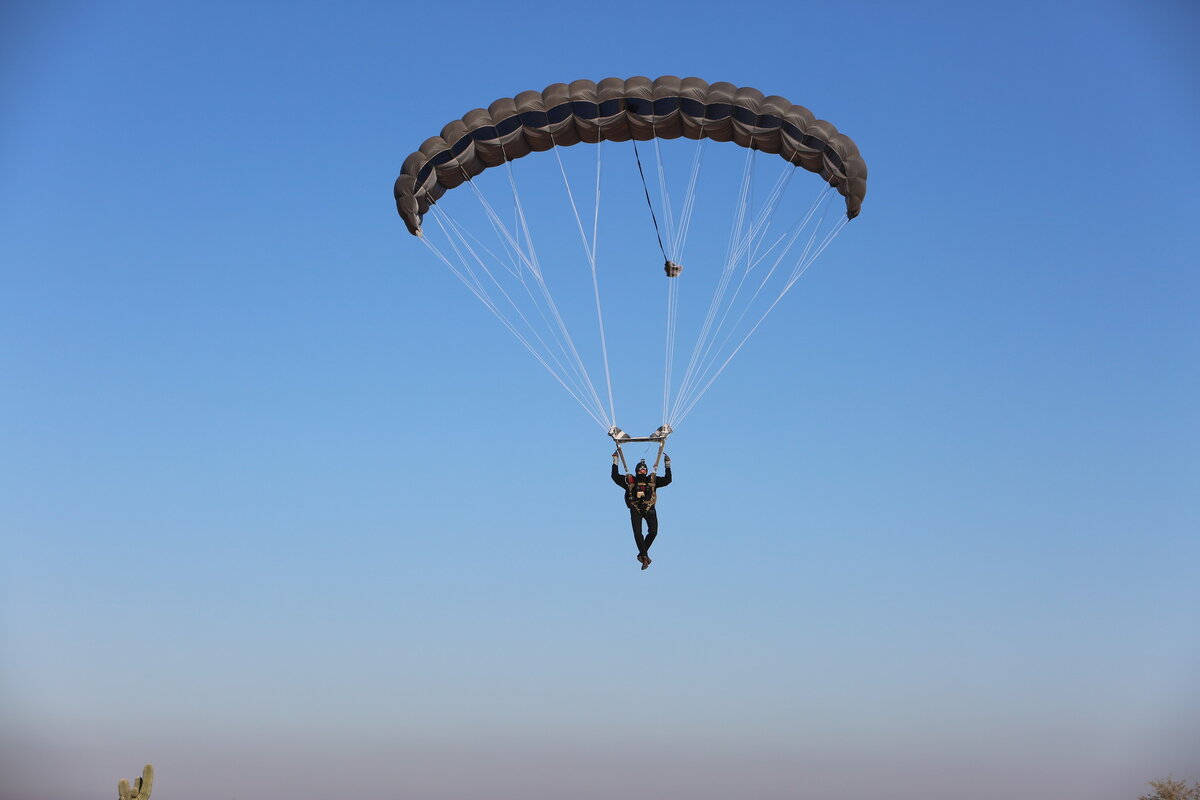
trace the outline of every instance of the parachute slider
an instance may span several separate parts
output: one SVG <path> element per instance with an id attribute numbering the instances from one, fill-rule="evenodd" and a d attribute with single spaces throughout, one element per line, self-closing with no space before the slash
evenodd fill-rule
<path id="1" fill-rule="evenodd" d="M 657 442 L 658 452 L 651 472 L 656 474 L 660 460 L 663 456 L 666 439 L 673 430 L 669 424 L 664 424 L 648 437 L 632 437 L 616 426 L 612 426 L 609 430 L 609 435 L 613 439 L 617 449 L 614 455 L 614 466 L 616 462 L 615 460 L 618 456 L 627 473 L 628 469 L 621 444 L 640 442 Z"/>
<path id="2" fill-rule="evenodd" d="M 672 278 L 677 277 L 683 269 L 683 265 L 667 260 L 664 265 L 664 270 L 667 277 Z"/>
<path id="3" fill-rule="evenodd" d="M 609 430 L 608 435 L 618 444 L 641 442 L 660 442 L 665 441 L 673 429 L 668 425 L 664 424 L 658 428 L 655 432 L 648 436 L 644 437 L 632 437 L 618 427 L 614 426 Z"/>

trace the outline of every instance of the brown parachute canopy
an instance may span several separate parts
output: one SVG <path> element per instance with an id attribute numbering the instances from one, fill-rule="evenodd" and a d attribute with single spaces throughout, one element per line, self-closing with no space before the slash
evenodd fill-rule
<path id="1" fill-rule="evenodd" d="M 541 92 L 529 91 L 493 102 L 487 110 L 475 109 L 444 127 L 440 135 L 429 138 L 406 159 L 394 188 L 397 210 L 411 233 L 420 235 L 423 214 L 446 191 L 490 168 L 537 151 L 584 142 L 668 139 L 682 137 L 734 143 L 771 153 L 821 176 L 845 198 L 847 219 L 858 215 L 866 190 L 867 168 L 854 142 L 825 120 L 817 120 L 809 110 L 778 96 L 765 96 L 756 89 L 721 82 L 710 84 L 700 79 L 665 76 L 654 80 L 644 77 L 553 84 Z"/>

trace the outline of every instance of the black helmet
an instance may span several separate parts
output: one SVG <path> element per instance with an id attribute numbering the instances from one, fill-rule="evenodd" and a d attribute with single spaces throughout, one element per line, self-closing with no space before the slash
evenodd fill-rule
<path id="1" fill-rule="evenodd" d="M 641 459 L 638 463 L 635 468 L 635 472 L 639 473 L 644 472 L 648 473 L 648 468 L 645 459 Z"/>

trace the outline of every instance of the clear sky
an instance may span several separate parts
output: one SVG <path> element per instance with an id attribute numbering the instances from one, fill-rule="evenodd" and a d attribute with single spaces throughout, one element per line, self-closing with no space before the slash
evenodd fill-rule
<path id="1" fill-rule="evenodd" d="M 155 798 L 301 800 L 339 796 L 465 800 L 812 798 L 816 800 L 1132 800 L 1156 777 L 1200 779 L 1200 207 L 1200 12 L 1192 2 L 736 4 L 69 3 L 10 0 L 0 7 L 0 762 L 5 797 L 100 798 L 149 761 L 158 769 Z M 608 480 L 610 444 L 602 431 L 404 227 L 390 190 L 406 154 L 468 109 L 558 81 L 666 73 L 753 86 L 809 107 L 855 139 L 871 169 L 865 208 L 788 296 L 670 440 L 676 483 L 662 492 L 654 567 L 639 571 L 619 491 Z M 617 301 L 609 306 L 613 331 L 650 331 L 649 318 Z M 646 434 L 661 387 L 650 380 L 651 413 L 619 424 Z M 635 409 L 643 389 L 624 385 L 619 402 Z M 685 277 L 703 273 L 706 254 L 694 249 Z M 636 347 L 613 356 L 639 375 Z"/>

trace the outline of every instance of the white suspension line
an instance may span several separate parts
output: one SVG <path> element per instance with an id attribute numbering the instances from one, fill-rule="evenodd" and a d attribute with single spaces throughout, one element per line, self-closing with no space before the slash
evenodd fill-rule
<path id="1" fill-rule="evenodd" d="M 541 279 L 541 272 L 521 246 L 517 238 L 506 226 L 474 181 L 470 181 L 474 194 L 491 221 L 495 232 L 528 268 L 528 272 L 538 282 L 544 298 L 549 291 Z M 535 297 L 526 280 L 524 271 L 519 271 L 513 275 L 525 291 L 531 303 L 542 319 L 546 331 L 550 333 L 563 356 L 571 365 L 571 370 L 564 369 L 564 373 L 573 372 L 575 380 L 580 381 L 580 390 L 586 392 L 587 379 L 581 373 L 577 357 L 573 362 L 567 345 L 553 324 L 547 317 L 547 311 L 541 302 Z M 555 357 L 556 363 L 562 363 Z"/>
<path id="2" fill-rule="evenodd" d="M 553 147 L 553 151 L 557 161 L 559 169 L 572 211 L 573 211 L 585 256 L 594 271 L 596 262 L 593 247 L 594 242 L 589 242 L 574 196 L 562 159 L 557 147 Z"/>
<path id="3" fill-rule="evenodd" d="M 517 304 L 479 256 L 466 240 L 461 227 L 448 214 L 439 208 L 435 218 L 468 272 L 486 296 L 481 283 L 450 234 L 452 230 L 479 266 L 496 287 L 528 330 L 530 335 L 544 348 L 546 356 L 556 364 L 564 382 L 569 377 L 571 372 L 558 358 Z M 542 320 L 551 334 L 555 333 L 549 325 L 524 281 L 519 281 L 532 302 L 542 316 Z M 490 303 L 495 313 L 502 315 L 498 305 L 488 297 L 486 301 Z M 575 387 L 575 391 L 586 394 L 585 388 L 580 381 Z M 573 379 L 578 382 L 580 377 L 576 374 Z M 447 231 L 446 224 L 451 227 Z M 598 401 L 595 405 L 600 408 Z"/>
<path id="4" fill-rule="evenodd" d="M 764 250 L 760 254 L 756 253 L 756 258 L 748 264 L 747 271 L 753 271 L 775 251 L 783 242 L 787 241 L 792 234 L 786 232 L 781 234 Z"/>
<path id="5" fill-rule="evenodd" d="M 678 232 L 675 226 L 664 161 L 662 156 L 660 140 L 657 136 L 656 126 L 652 126 L 659 186 L 660 202 L 663 209 L 667 251 L 671 260 L 678 262 L 680 258 L 678 242 Z M 678 276 L 672 278 L 668 276 L 667 309 L 667 318 L 665 324 L 665 346 L 666 350 L 663 380 L 663 405 L 662 424 L 666 424 L 669 404 L 674 343 L 674 328 L 676 316 L 676 300 L 677 296 L 676 283 Z"/>
<path id="6" fill-rule="evenodd" d="M 472 279 L 468 286 L 497 313 L 502 313 L 498 305 L 492 300 L 483 283 L 473 269 L 462 250 L 466 250 L 525 324 L 536 338 L 536 330 L 524 316 L 519 307 L 488 267 L 485 260 L 480 256 L 467 240 L 463 229 L 450 215 L 439 207 L 433 207 L 434 219 L 461 262 L 464 270 Z M 461 249 L 458 242 L 462 243 Z"/>
<path id="7" fill-rule="evenodd" d="M 686 407 L 679 416 L 676 424 L 680 423 L 686 417 L 745 344 L 748 339 L 755 333 L 769 314 L 795 284 L 799 278 L 839 234 L 849 220 L 843 217 L 829 233 L 818 248 L 807 258 L 801 259 L 791 278 L 776 298 L 746 335 L 742 338 L 738 345 Z"/>
<path id="8" fill-rule="evenodd" d="M 712 298 L 703 324 L 696 341 L 679 389 L 678 395 L 687 394 L 696 378 L 696 371 L 706 351 L 705 346 L 709 339 L 711 329 L 722 304 L 729 283 L 736 268 L 736 261 L 734 257 L 735 243 L 740 240 L 745 218 L 755 150 L 748 149 L 743 168 L 741 183 L 734 209 L 734 220 L 731 226 L 729 242 L 722 272 Z"/>
<path id="9" fill-rule="evenodd" d="M 517 281 L 523 281 L 517 258 L 508 244 L 501 235 L 494 222 L 489 218 L 494 232 L 503 247 L 505 259 L 496 254 L 471 231 L 456 223 L 453 224 L 460 237 L 468 237 L 484 252 L 488 255 Z M 447 221 L 453 221 L 448 212 L 439 209 Z"/>
<path id="10" fill-rule="evenodd" d="M 701 357 L 691 375 L 691 381 L 685 386 L 681 386 L 676 403 L 676 409 L 681 406 L 685 397 L 694 391 L 713 364 L 717 360 L 722 349 L 750 310 L 764 286 L 812 217 L 813 212 L 820 202 L 829 193 L 826 188 L 796 228 L 787 246 L 780 254 L 771 270 L 767 273 L 750 299 L 745 302 L 740 313 L 719 346 L 717 344 L 753 267 L 758 263 L 749 259 L 736 288 L 726 304 L 720 320 L 716 326 L 706 333 Z M 772 192 L 771 202 L 763 206 L 753 227 L 764 235 L 768 227 L 767 222 L 773 219 L 787 181 L 779 180 Z M 739 260 L 749 247 L 743 245 L 738 248 Z M 794 173 L 794 167 L 788 167 L 787 179 Z"/>
<path id="11" fill-rule="evenodd" d="M 677 228 L 672 224 L 670 230 L 672 245 L 672 260 L 682 264 L 684 247 L 695 207 L 696 193 L 706 140 L 703 136 L 703 122 L 701 122 L 701 134 L 693 151 L 692 166 L 683 199 L 679 224 Z M 664 371 L 664 393 L 663 422 L 667 425 L 669 416 L 670 394 L 674 369 L 675 351 L 678 311 L 678 297 L 679 289 L 678 276 L 669 283 L 666 330 L 666 363 Z M 662 181 L 661 192 L 668 197 L 661 153 L 657 150 L 658 143 L 656 138 L 656 149 Z"/>
<path id="12" fill-rule="evenodd" d="M 492 224 L 493 228 L 497 235 L 529 270 L 536 273 L 536 269 L 517 241 L 473 180 L 467 182 Z M 515 272 L 514 277 L 521 278 Z"/>
<path id="13" fill-rule="evenodd" d="M 674 366 L 678 311 L 679 276 L 668 282 L 663 403 L 662 420 L 664 424 L 669 424 L 670 414 L 670 395 Z M 703 136 L 703 122 L 701 122 L 701 134 L 694 149 L 691 170 L 683 201 L 678 233 L 675 239 L 675 248 L 673 252 L 673 258 L 678 264 L 683 262 L 683 251 L 695 206 L 696 192 L 706 140 Z"/>
<path id="14" fill-rule="evenodd" d="M 758 249 L 762 244 L 775 218 L 775 214 L 790 182 L 796 171 L 795 167 L 789 164 L 782 169 L 780 174 L 764 203 L 764 210 L 760 212 L 759 217 L 760 222 L 752 236 L 753 241 L 749 245 L 750 252 L 747 258 L 747 273 L 757 264 L 756 254 Z"/>
<path id="15" fill-rule="evenodd" d="M 599 140 L 596 145 L 596 168 L 592 244 L 591 251 L 593 255 L 592 267 L 594 295 L 596 303 L 598 326 L 600 331 L 602 351 L 609 402 L 610 412 L 610 429 L 615 423 L 616 415 L 612 380 L 607 348 L 605 327 L 602 311 L 595 260 L 598 244 L 599 217 L 600 213 L 603 140 Z"/>
<path id="16" fill-rule="evenodd" d="M 720 320 L 712 331 L 703 359 L 707 357 L 712 344 L 720 334 L 741 293 L 742 288 L 754 265 L 750 251 L 757 250 L 758 244 L 769 228 L 770 222 L 774 216 L 790 178 L 795 172 L 795 167 L 788 166 L 777 181 L 766 201 L 737 250 L 735 262 L 740 263 L 744 255 L 748 262 L 733 293 L 726 304 Z"/>
<path id="17" fill-rule="evenodd" d="M 689 180 L 681 215 L 680 230 L 678 240 L 678 251 L 676 255 L 676 260 L 681 263 L 683 259 L 683 248 L 690 229 L 691 221 L 695 205 L 696 191 L 706 139 L 699 138 L 695 149 L 691 174 Z"/>
<path id="18" fill-rule="evenodd" d="M 746 302 L 741 313 L 719 346 L 713 351 L 711 345 L 715 343 L 715 334 L 709 348 L 713 352 L 710 360 L 708 350 L 702 367 L 697 370 L 695 381 L 685 389 L 681 387 L 674 406 L 677 411 L 687 405 L 692 397 L 697 397 L 696 388 L 711 369 L 728 342 L 738 328 L 773 275 L 796 241 L 807 227 L 815 212 L 830 195 L 827 187 L 816 199 L 810 207 L 808 212 L 794 228 L 787 245 L 779 254 L 771 268 L 763 277 L 750 300 Z M 814 227 L 807 246 L 799 257 L 801 261 L 805 260 L 811 250 L 813 240 L 820 229 L 823 221 L 823 217 Z"/>
<path id="19" fill-rule="evenodd" d="M 786 287 L 785 291 L 790 290 L 803 274 L 820 256 L 824 251 L 840 233 L 849 221 L 849 219 L 843 216 L 839 220 L 834 229 L 829 233 L 816 250 L 810 257 L 803 261 L 798 263 Z"/>
<path id="20" fill-rule="evenodd" d="M 792 233 L 786 233 L 770 248 L 765 252 L 760 260 L 765 259 L 771 250 L 784 240 L 788 240 L 788 244 L 774 263 L 761 283 L 758 292 L 765 285 L 801 233 L 805 230 L 818 210 L 822 210 L 822 216 L 814 226 L 813 237 L 822 226 L 832 195 L 832 187 L 825 187 L 816 197 L 806 213 L 794 227 Z"/>
<path id="21" fill-rule="evenodd" d="M 616 415 L 612 380 L 608 355 L 605 329 L 598 286 L 597 271 L 593 257 L 593 287 L 597 310 L 598 325 L 601 337 L 602 352 L 610 409 L 610 427 L 615 424 Z M 603 140 L 596 142 L 596 161 L 595 186 L 592 244 L 591 251 L 594 256 L 597 251 L 601 196 L 601 189 Z"/>
<path id="22" fill-rule="evenodd" d="M 731 326 L 719 346 L 713 347 L 716 343 L 716 333 L 710 343 L 701 366 L 696 372 L 696 380 L 685 392 L 682 386 L 674 408 L 679 409 L 690 403 L 692 397 L 697 397 L 696 388 L 712 368 L 730 339 L 741 326 L 742 322 L 769 281 L 811 219 L 813 213 L 823 198 L 828 197 L 828 189 L 819 195 L 809 212 L 795 228 L 791 235 L 787 246 L 780 253 L 772 266 L 763 277 L 753 295 L 744 305 L 735 323 Z M 807 246 L 798 258 L 804 262 L 812 248 L 812 243 L 821 227 L 821 221 L 814 226 Z"/>
<path id="23" fill-rule="evenodd" d="M 592 253 L 596 252 L 598 240 L 598 233 L 600 210 L 601 186 L 601 178 L 602 174 L 601 169 L 604 140 L 601 140 L 596 143 L 596 169 L 594 185 L 595 185 L 594 210 L 592 236 Z"/>
<path id="24" fill-rule="evenodd" d="M 608 355 L 601 299 L 599 291 L 596 252 L 598 240 L 598 227 L 601 190 L 601 142 L 596 145 L 596 164 L 594 212 L 591 243 L 589 244 L 587 237 L 570 182 L 557 147 L 553 147 L 573 213 L 575 217 L 583 248 L 590 267 L 597 320 L 609 403 L 610 419 L 615 420 L 616 416 L 611 374 Z"/>
<path id="25" fill-rule="evenodd" d="M 565 342 L 569 348 L 579 371 L 597 405 L 602 408 L 602 404 L 582 359 L 579 354 L 567 327 L 555 303 L 538 265 L 536 276 L 547 304 L 556 322 Z M 517 187 L 510 161 L 506 161 L 505 166 L 520 219 L 521 227 L 524 231 L 526 239 L 529 243 L 531 256 L 536 264 L 536 254 L 533 247 L 532 238 Z"/>
<path id="26" fill-rule="evenodd" d="M 807 227 L 817 209 L 821 207 L 823 200 L 828 200 L 830 193 L 828 188 L 820 194 L 805 216 L 789 235 L 784 235 L 788 243 L 779 253 L 771 267 L 763 277 L 748 304 L 752 305 L 764 289 L 792 248 L 797 240 Z M 828 202 L 826 202 L 821 218 L 813 225 L 809 239 L 799 257 L 798 263 L 804 263 L 812 249 L 815 240 L 824 224 L 825 213 L 828 209 Z M 764 253 L 764 259 L 768 253 Z M 777 243 L 771 249 L 778 245 Z"/>
<path id="27" fill-rule="evenodd" d="M 673 261 L 678 256 L 675 244 L 675 232 L 673 214 L 659 139 L 657 135 L 656 128 L 652 123 L 659 186 L 660 200 L 664 216 L 664 225 L 666 237 L 666 249 Z"/>
<path id="28" fill-rule="evenodd" d="M 474 283 L 470 280 L 437 248 L 427 235 L 420 239 L 427 247 L 497 318 L 564 389 L 583 407 L 584 411 L 606 430 L 610 427 L 602 417 L 579 395 L 547 361 L 525 336 L 503 313 L 478 282 L 477 277 Z M 445 234 L 451 245 L 462 259 L 467 272 L 475 277 L 465 259 L 458 250 L 438 214 L 439 209 L 434 205 L 434 218 Z M 516 308 L 518 314 L 524 318 Z"/>
<path id="29" fill-rule="evenodd" d="M 663 394 L 662 423 L 667 425 L 668 419 L 670 391 L 673 361 L 674 339 L 677 302 L 677 285 L 678 277 L 668 279 L 665 355 Z"/>
<path id="30" fill-rule="evenodd" d="M 745 234 L 736 245 L 732 259 L 737 262 L 764 236 L 784 195 L 791 178 L 795 173 L 795 167 L 788 166 L 777 181 L 765 201 L 763 207 L 754 218 Z"/>
<path id="31" fill-rule="evenodd" d="M 531 235 L 510 164 L 505 162 L 506 169 L 513 194 L 518 220 L 519 233 L 523 232 L 525 241 L 529 243 L 529 254 L 525 253 L 473 181 L 469 181 L 478 199 L 500 234 L 519 255 L 520 259 L 528 268 L 538 285 L 547 308 L 556 322 L 545 320 L 547 328 L 553 333 L 557 329 L 556 341 L 566 357 L 571 361 L 573 370 L 590 395 L 594 398 L 597 407 L 604 408 L 557 307 L 537 261 Z M 540 314 L 543 307 L 535 302 Z"/>

